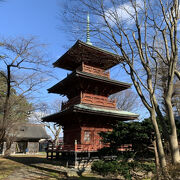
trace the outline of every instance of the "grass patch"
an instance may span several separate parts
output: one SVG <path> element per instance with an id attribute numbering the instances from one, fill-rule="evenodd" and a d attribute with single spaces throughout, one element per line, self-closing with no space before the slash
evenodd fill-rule
<path id="1" fill-rule="evenodd" d="M 67 175 L 66 170 L 62 167 L 60 166 L 60 162 L 58 161 L 51 160 L 47 160 L 45 156 L 41 155 L 37 154 L 39 155 L 17 155 L 6 158 L 0 157 L 0 179 L 6 178 L 9 174 L 12 179 L 20 178 L 29 179 L 30 177 L 33 179 L 42 179 L 46 180 L 51 179 L 60 180 L 70 179 L 91 180 L 98 180 L 103 178 L 100 178 L 95 175 L 89 174 L 87 177 L 86 175 L 82 177 L 73 178 L 73 177 L 68 178 Z"/>
<path id="2" fill-rule="evenodd" d="M 0 179 L 6 178 L 8 176 L 16 170 L 22 167 L 23 165 L 20 163 L 15 162 L 11 160 L 3 158 L 4 157 L 0 157 Z"/>

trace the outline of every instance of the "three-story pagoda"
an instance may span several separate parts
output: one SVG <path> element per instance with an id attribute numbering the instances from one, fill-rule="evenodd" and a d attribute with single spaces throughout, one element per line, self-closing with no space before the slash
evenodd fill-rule
<path id="1" fill-rule="evenodd" d="M 109 52 L 94 46 L 91 44 L 89 34 L 89 14 L 87 20 L 87 39 L 86 43 L 79 40 L 62 56 L 54 63 L 54 67 L 57 67 L 72 71 L 67 77 L 49 89 L 48 90 L 49 93 L 56 93 L 67 97 L 68 101 L 62 104 L 60 112 L 44 117 L 42 121 L 50 122 L 54 122 L 62 126 L 64 134 L 63 141 L 63 145 L 59 152 L 61 152 L 61 157 L 72 163 L 76 166 L 76 162 L 88 155 L 88 159 L 97 155 L 98 150 L 108 145 L 102 143 L 99 133 L 104 132 L 112 131 L 112 124 L 117 124 L 118 121 L 135 120 L 139 115 L 125 111 L 121 111 L 116 108 L 116 101 L 108 98 L 110 95 L 126 89 L 130 88 L 131 84 L 126 83 L 113 80 L 110 79 L 110 74 L 109 69 L 123 61 L 122 57 Z"/>
<path id="2" fill-rule="evenodd" d="M 62 126 L 64 134 L 64 144 L 60 152 L 68 153 L 77 152 L 81 153 L 86 152 L 97 152 L 97 150 L 107 145 L 102 143 L 99 133 L 102 132 L 112 131 L 112 124 L 116 124 L 118 121 L 135 120 L 139 115 L 125 111 L 121 111 L 116 108 L 116 101 L 108 98 L 110 95 L 126 89 L 130 88 L 131 84 L 125 83 L 110 79 L 110 74 L 108 70 L 123 60 L 120 56 L 114 54 L 78 40 L 67 52 L 54 63 L 54 67 L 57 67 L 72 71 L 67 77 L 49 89 L 48 90 L 49 93 L 55 93 L 67 96 L 68 101 L 62 104 L 61 111 L 55 114 L 50 115 L 43 118 L 43 121 L 54 122 Z"/>

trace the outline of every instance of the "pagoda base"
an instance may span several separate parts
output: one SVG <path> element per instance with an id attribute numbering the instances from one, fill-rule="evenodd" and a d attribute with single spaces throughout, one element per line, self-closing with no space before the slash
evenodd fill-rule
<path id="1" fill-rule="evenodd" d="M 50 157 L 53 159 L 55 158 L 56 160 L 60 161 L 60 164 L 67 167 L 74 168 L 80 170 L 90 170 L 93 162 L 102 159 L 111 160 L 116 159 L 117 156 L 106 156 L 100 157 L 98 151 L 88 152 L 79 152 L 75 151 L 67 152 L 59 151 L 55 153 L 57 154 L 55 155 L 51 154 L 54 156 L 48 156 L 48 152 L 47 154 L 47 158 Z"/>
<path id="2" fill-rule="evenodd" d="M 65 166 L 67 167 L 74 168 L 81 170 L 85 169 L 89 169 L 91 168 L 91 164 L 95 161 L 99 160 L 98 152 L 97 151 L 95 152 L 79 152 L 73 151 L 75 152 L 61 152 L 61 155 L 60 155 L 58 160 L 60 160 L 60 163 Z"/>

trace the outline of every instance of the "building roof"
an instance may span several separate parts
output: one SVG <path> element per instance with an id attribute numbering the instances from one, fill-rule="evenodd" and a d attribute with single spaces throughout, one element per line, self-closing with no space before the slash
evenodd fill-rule
<path id="1" fill-rule="evenodd" d="M 16 135 L 17 140 L 25 140 L 32 139 L 37 140 L 44 139 L 48 139 L 50 138 L 49 134 L 48 136 L 45 130 L 44 125 L 38 124 L 27 124 L 29 123 L 21 125 L 17 128 L 18 130 L 17 137 Z"/>
<path id="2" fill-rule="evenodd" d="M 110 94 L 108 95 L 116 93 L 123 90 L 131 87 L 131 84 L 109 79 L 108 78 L 85 72 L 79 71 L 80 70 L 76 70 L 70 74 L 64 79 L 50 88 L 48 90 L 49 93 L 57 93 L 61 94 L 66 95 L 66 94 L 69 88 L 70 90 L 72 89 L 72 85 L 73 83 L 77 84 L 78 78 L 85 79 L 87 82 L 88 84 L 88 81 L 92 80 L 98 84 L 102 87 L 106 87 L 104 86 L 110 87 L 110 90 L 108 90 Z"/>
<path id="3" fill-rule="evenodd" d="M 104 107 L 97 106 L 84 104 L 77 104 L 63 110 L 60 112 L 47 116 L 42 118 L 44 122 L 45 121 L 50 122 L 55 122 L 61 124 L 61 119 L 62 121 L 67 118 L 63 118 L 64 116 L 74 113 L 78 113 L 99 115 L 104 117 L 108 117 L 112 119 L 110 120 L 117 120 L 121 121 L 128 120 L 132 120 L 137 119 L 139 115 L 137 114 L 126 111 L 122 111 L 117 109 L 104 108 Z"/>
<path id="4" fill-rule="evenodd" d="M 54 63 L 53 62 L 54 67 L 57 67 L 72 71 L 79 67 L 82 63 L 83 62 L 89 65 L 101 68 L 102 69 L 106 70 L 120 63 L 123 59 L 121 56 L 117 55 L 102 49 L 88 44 L 78 40 L 69 50 Z"/>

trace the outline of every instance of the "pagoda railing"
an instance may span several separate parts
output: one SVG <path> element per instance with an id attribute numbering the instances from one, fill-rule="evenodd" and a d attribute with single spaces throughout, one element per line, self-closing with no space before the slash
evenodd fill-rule
<path id="1" fill-rule="evenodd" d="M 109 147 L 109 145 L 107 144 L 101 144 L 97 145 L 89 144 L 73 144 L 75 145 L 71 144 L 73 145 L 63 145 L 60 150 L 61 151 L 76 151 L 83 152 L 87 151 L 85 152 L 90 151 L 97 151 L 97 150 L 102 148 L 105 147 Z"/>
<path id="2" fill-rule="evenodd" d="M 110 78 L 110 72 L 109 71 L 105 71 L 102 69 L 87 65 L 86 66 L 83 62 L 81 67 L 78 68 L 80 69 L 84 72 L 90 73 L 96 75 L 108 78 L 109 80 Z"/>
<path id="3" fill-rule="evenodd" d="M 74 144 L 68 144 L 56 146 L 53 146 L 53 143 L 50 147 L 49 145 L 47 151 L 50 152 L 55 152 L 68 151 L 66 152 L 73 151 L 81 152 L 96 151 L 104 147 L 109 147 L 110 144 L 104 144 L 102 143 L 94 145 L 95 144 L 78 144 L 77 145 L 76 140 Z M 118 151 L 132 151 L 132 144 L 124 144 L 118 147 Z"/>
<path id="4" fill-rule="evenodd" d="M 88 104 L 100 106 L 104 107 L 113 108 L 113 109 L 116 108 L 116 100 L 111 100 L 106 97 L 98 95 L 91 94 L 87 93 L 82 93 L 82 91 L 80 96 L 77 96 L 73 98 L 66 102 L 63 102 L 62 105 L 62 110 L 63 110 L 73 105 L 78 104 Z"/>
<path id="5" fill-rule="evenodd" d="M 81 103 L 88 104 L 96 105 L 105 107 L 116 108 L 116 100 L 111 100 L 106 97 L 98 95 L 91 94 L 87 93 L 82 93 L 81 96 Z"/>

